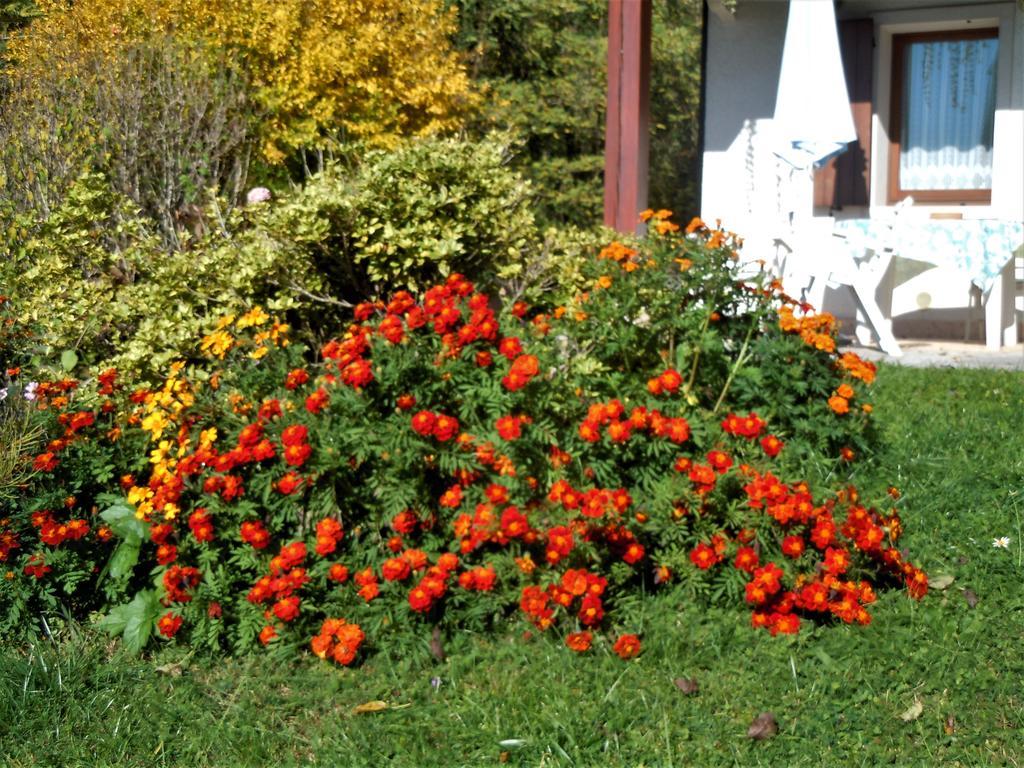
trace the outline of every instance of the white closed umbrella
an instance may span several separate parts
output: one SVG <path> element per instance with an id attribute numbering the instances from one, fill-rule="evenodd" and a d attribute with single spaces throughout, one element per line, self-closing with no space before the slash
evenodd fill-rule
<path id="1" fill-rule="evenodd" d="M 773 123 L 776 136 L 776 154 L 795 168 L 801 169 L 819 165 L 846 149 L 848 143 L 857 139 L 840 54 L 833 0 L 790 0 L 782 62 Z"/>

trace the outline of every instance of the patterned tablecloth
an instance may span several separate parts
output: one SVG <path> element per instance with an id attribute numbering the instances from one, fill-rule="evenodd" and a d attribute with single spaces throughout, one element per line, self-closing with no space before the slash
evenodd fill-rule
<path id="1" fill-rule="evenodd" d="M 847 219 L 835 221 L 834 232 L 846 238 L 851 248 L 859 249 L 877 243 L 884 243 L 891 246 L 895 255 L 962 271 L 983 291 L 988 291 L 1017 249 L 1024 244 L 1024 222 L 992 219 L 958 220 L 902 220 L 893 225 L 886 221 L 874 219 Z"/>

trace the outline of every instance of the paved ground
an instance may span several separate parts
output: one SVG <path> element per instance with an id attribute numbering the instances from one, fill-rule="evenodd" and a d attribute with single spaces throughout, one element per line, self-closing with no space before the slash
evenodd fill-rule
<path id="1" fill-rule="evenodd" d="M 855 342 L 841 347 L 855 352 L 866 359 L 874 361 L 882 361 L 914 367 L 945 367 L 992 368 L 1024 371 L 1024 345 L 1019 344 L 996 351 L 989 351 L 983 343 L 969 343 L 941 340 L 922 340 L 898 339 L 903 354 L 902 358 L 891 358 L 876 347 L 862 347 Z"/>

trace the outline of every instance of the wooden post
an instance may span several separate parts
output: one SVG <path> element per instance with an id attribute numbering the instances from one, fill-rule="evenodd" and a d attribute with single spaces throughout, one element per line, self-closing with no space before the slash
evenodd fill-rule
<path id="1" fill-rule="evenodd" d="M 638 213 L 647 207 L 649 139 L 649 96 L 651 41 L 651 0 L 609 0 L 608 49 L 608 89 L 606 123 L 604 194 L 604 223 L 622 232 L 636 232 L 640 227 Z"/>

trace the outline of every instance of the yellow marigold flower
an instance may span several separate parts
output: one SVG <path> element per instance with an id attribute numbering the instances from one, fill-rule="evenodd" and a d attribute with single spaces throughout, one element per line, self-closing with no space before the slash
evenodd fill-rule
<path id="1" fill-rule="evenodd" d="M 158 439 L 162 434 L 165 428 L 168 426 L 169 422 L 165 414 L 161 411 L 155 411 L 143 418 L 141 426 L 143 430 L 151 433 L 153 439 Z"/>
<path id="2" fill-rule="evenodd" d="M 162 463 L 167 457 L 171 451 L 172 445 L 169 440 L 161 440 L 156 448 L 151 451 L 149 462 L 155 464 Z"/>
<path id="3" fill-rule="evenodd" d="M 664 234 L 678 231 L 681 228 L 676 224 L 670 221 L 662 220 L 657 223 L 655 227 L 656 230 L 659 235 L 664 235 Z"/>
<path id="4" fill-rule="evenodd" d="M 141 520 L 147 520 L 152 513 L 153 509 L 153 506 L 151 502 L 147 500 L 139 504 L 136 510 L 135 517 Z"/>
<path id="5" fill-rule="evenodd" d="M 251 359 L 258 360 L 265 356 L 269 352 L 269 348 L 265 346 L 260 346 L 248 354 Z"/>
<path id="6" fill-rule="evenodd" d="M 170 521 L 175 519 L 180 511 L 177 505 L 171 502 L 167 502 L 163 509 L 164 520 Z"/>
<path id="7" fill-rule="evenodd" d="M 172 379 L 178 375 L 185 367 L 185 361 L 174 361 L 170 366 L 170 379 Z"/>
<path id="8" fill-rule="evenodd" d="M 199 441 L 200 448 L 211 447 L 218 437 L 218 432 L 216 427 L 210 427 L 200 432 Z"/>
<path id="9" fill-rule="evenodd" d="M 690 269 L 693 263 L 691 259 L 685 258 L 677 258 L 673 260 L 680 266 L 680 271 L 684 272 Z"/>
<path id="10" fill-rule="evenodd" d="M 230 314 L 220 318 L 217 323 L 216 328 L 218 330 L 224 329 L 234 323 L 236 315 Z"/>
<path id="11" fill-rule="evenodd" d="M 236 328 L 243 329 L 250 327 L 263 325 L 270 320 L 270 316 L 260 307 L 256 306 L 238 318 L 235 324 Z"/>
<path id="12" fill-rule="evenodd" d="M 601 275 L 598 279 L 596 283 L 597 288 L 602 288 L 606 289 L 611 287 L 613 281 L 611 277 L 607 275 Z"/>
<path id="13" fill-rule="evenodd" d="M 230 350 L 234 343 L 234 339 L 230 334 L 223 330 L 218 330 L 213 333 L 203 337 L 200 344 L 200 349 L 204 354 L 222 359 L 228 350 Z"/>
<path id="14" fill-rule="evenodd" d="M 129 491 L 127 495 L 128 502 L 133 505 L 137 505 L 152 497 L 153 491 L 147 487 L 133 486 Z"/>

